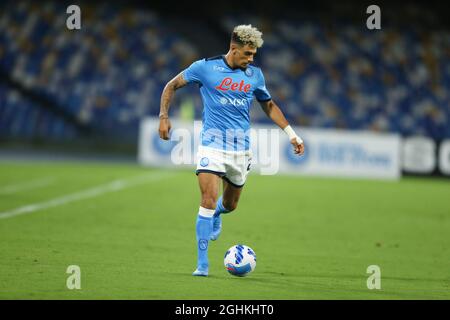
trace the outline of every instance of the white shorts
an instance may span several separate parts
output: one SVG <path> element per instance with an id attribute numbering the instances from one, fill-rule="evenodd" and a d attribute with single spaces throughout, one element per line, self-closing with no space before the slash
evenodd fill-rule
<path id="1" fill-rule="evenodd" d="M 197 175 L 202 172 L 212 173 L 217 175 L 232 185 L 239 188 L 244 185 L 251 166 L 252 154 L 251 150 L 241 151 L 228 151 L 201 146 L 200 145 L 197 154 L 197 166 L 196 173 Z"/>

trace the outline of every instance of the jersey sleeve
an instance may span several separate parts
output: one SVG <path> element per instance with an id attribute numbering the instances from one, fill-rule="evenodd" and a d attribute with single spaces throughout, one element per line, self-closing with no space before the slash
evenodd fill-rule
<path id="1" fill-rule="evenodd" d="M 266 87 L 265 80 L 264 76 L 261 70 L 259 70 L 259 79 L 258 84 L 255 90 L 254 89 L 254 94 L 258 102 L 263 102 L 270 101 L 272 98 L 269 92 Z"/>
<path id="2" fill-rule="evenodd" d="M 203 69 L 205 62 L 204 58 L 203 60 L 198 60 L 193 63 L 187 68 L 182 72 L 183 76 L 184 79 L 189 83 L 197 83 L 201 85 L 202 83 L 202 79 Z"/>

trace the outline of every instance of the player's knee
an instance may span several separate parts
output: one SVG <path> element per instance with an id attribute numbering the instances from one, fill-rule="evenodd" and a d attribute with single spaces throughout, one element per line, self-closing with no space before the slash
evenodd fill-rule
<path id="1" fill-rule="evenodd" d="M 224 200 L 222 204 L 223 204 L 224 208 L 228 210 L 229 212 L 234 211 L 237 207 L 238 201 L 226 201 Z"/>

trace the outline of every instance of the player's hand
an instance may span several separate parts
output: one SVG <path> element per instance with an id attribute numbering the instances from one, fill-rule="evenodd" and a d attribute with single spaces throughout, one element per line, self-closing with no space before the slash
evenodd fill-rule
<path id="1" fill-rule="evenodd" d="M 290 141 L 294 148 L 294 153 L 300 155 L 300 156 L 304 154 L 304 143 L 296 137 L 296 138 L 291 139 L 291 141 Z"/>
<path id="2" fill-rule="evenodd" d="M 162 117 L 161 119 L 160 117 L 159 130 L 159 135 L 161 139 L 165 140 L 169 140 L 169 133 L 171 129 L 171 125 L 170 121 L 168 117 Z"/>

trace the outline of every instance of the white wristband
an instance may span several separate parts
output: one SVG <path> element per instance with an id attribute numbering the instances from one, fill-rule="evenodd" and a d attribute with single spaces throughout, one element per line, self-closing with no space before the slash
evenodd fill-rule
<path id="1" fill-rule="evenodd" d="M 298 136 L 297 135 L 290 125 L 289 125 L 283 129 L 286 134 L 288 135 L 290 141 L 291 140 L 295 138 L 296 138 L 298 144 L 299 142 L 299 144 L 303 143 L 303 140 Z"/>

